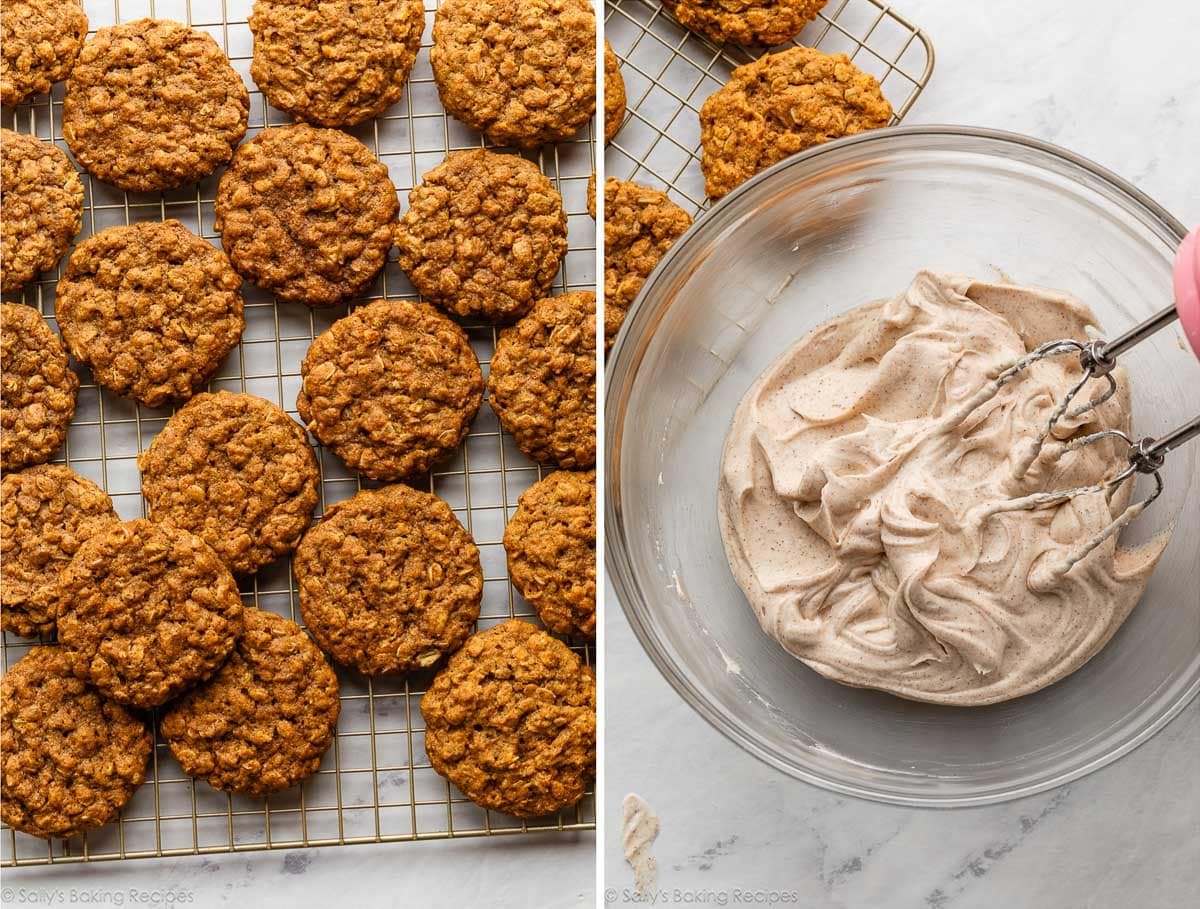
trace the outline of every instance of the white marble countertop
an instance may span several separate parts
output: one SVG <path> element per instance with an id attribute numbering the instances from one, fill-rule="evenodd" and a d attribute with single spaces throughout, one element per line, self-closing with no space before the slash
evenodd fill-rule
<path id="1" fill-rule="evenodd" d="M 1175 907 L 1200 891 L 1200 800 L 1195 789 L 1200 769 L 1200 703 L 1194 702 L 1159 735 L 1114 765 L 1055 791 L 1006 804 L 976 809 L 918 811 L 841 797 L 790 779 L 752 758 L 712 729 L 670 688 L 647 659 L 616 603 L 610 602 L 606 622 L 605 885 L 613 905 L 623 905 L 634 881 L 620 851 L 620 801 L 626 792 L 637 791 L 657 810 L 663 826 L 655 844 L 660 889 L 691 891 L 694 904 L 733 905 L 732 889 L 784 891 L 803 908 L 956 909 L 1096 907 L 1106 909 Z M 1200 5 L 1193 0 L 1157 0 L 1133 5 L 1115 0 L 1060 0 L 1052 5 L 1013 0 L 967 3 L 940 0 L 897 0 L 894 6 L 931 35 L 938 59 L 932 82 L 905 122 L 966 123 L 1023 132 L 1067 146 L 1130 179 L 1189 225 L 1200 223 L 1200 74 L 1194 41 L 1200 33 Z"/>

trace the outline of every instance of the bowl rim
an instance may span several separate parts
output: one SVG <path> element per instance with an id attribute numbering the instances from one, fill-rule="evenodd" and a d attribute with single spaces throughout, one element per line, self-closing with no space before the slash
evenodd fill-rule
<path id="1" fill-rule="evenodd" d="M 634 602 L 647 606 L 633 572 L 621 518 L 620 467 L 617 461 L 621 448 L 618 426 L 625 396 L 618 394 L 640 365 L 631 331 L 621 330 L 608 358 L 605 383 L 604 492 L 605 575 L 642 649 L 676 693 L 712 727 L 754 757 L 786 775 L 831 791 L 881 803 L 918 807 L 972 807 L 1005 802 L 1050 790 L 1084 777 L 1122 758 L 1157 734 L 1200 694 L 1200 674 L 1171 695 L 1172 700 L 1129 738 L 1098 754 L 1091 748 L 1074 767 L 1003 785 L 991 785 L 976 793 L 913 793 L 863 787 L 799 765 L 755 738 L 702 692 L 674 663 L 654 639 Z M 1081 155 L 1044 140 L 1011 131 L 949 124 L 921 124 L 892 126 L 834 140 L 793 155 L 749 178 L 695 219 L 691 227 L 676 241 L 654 268 L 628 312 L 622 328 L 645 321 L 647 302 L 670 267 L 707 222 L 709 227 L 741 197 L 789 170 L 823 158 L 833 158 L 853 147 L 921 137 L 981 139 L 1000 147 L 1013 146 L 1037 152 L 1082 170 L 1142 209 L 1180 243 L 1187 232 L 1184 225 L 1151 197 L 1110 170 Z"/>

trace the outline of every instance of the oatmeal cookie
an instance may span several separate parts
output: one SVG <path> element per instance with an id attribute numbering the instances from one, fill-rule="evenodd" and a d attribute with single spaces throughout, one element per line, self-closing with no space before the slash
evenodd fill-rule
<path id="1" fill-rule="evenodd" d="M 55 629 L 55 583 L 59 573 L 87 539 L 117 523 L 118 519 L 109 496 L 95 484 L 63 465 L 41 465 L 5 475 L 0 483 L 0 562 L 4 566 L 0 585 L 0 629 L 25 636 L 48 635 Z"/>
<path id="2" fill-rule="evenodd" d="M 425 22 L 423 0 L 379 0 L 366 4 L 343 0 L 256 0 L 248 21 L 254 37 L 251 76 L 273 107 L 313 124 L 326 127 L 349 127 L 379 114 L 401 99 L 403 88 L 416 59 Z"/>
<path id="3" fill-rule="evenodd" d="M 304 623 L 322 649 L 338 662 L 370 675 L 397 673 L 432 666 L 442 655 L 456 650 L 470 633 L 480 610 L 483 586 L 480 556 L 474 541 L 444 501 L 430 494 L 399 484 L 363 491 L 329 509 L 318 526 L 306 535 L 293 563 Z"/>
<path id="4" fill-rule="evenodd" d="M 127 191 L 157 191 L 177 188 L 203 179 L 227 162 L 248 128 L 249 92 L 214 39 L 206 33 L 169 20 L 142 19 L 101 29 L 86 45 L 68 78 L 63 107 L 63 136 L 77 161 L 96 178 Z"/>
<path id="5" fill-rule="evenodd" d="M 604 40 L 604 122 L 605 142 L 611 142 L 621 127 L 626 111 L 627 99 L 624 81 L 619 68 L 619 61 L 608 41 Z"/>
<path id="6" fill-rule="evenodd" d="M 570 138 L 592 117 L 596 104 L 595 15 L 588 0 L 443 0 L 436 13 L 430 57 L 438 92 L 447 111 L 497 144 L 529 148 Z"/>
<path id="7" fill-rule="evenodd" d="M 664 254 L 691 225 L 693 219 L 662 191 L 633 182 L 606 178 L 604 194 L 605 293 L 604 297 L 605 351 L 610 349 L 629 309 L 645 281 Z M 589 184 L 589 211 L 595 218 L 594 184 Z"/>
<path id="8" fill-rule="evenodd" d="M 55 267 L 81 228 L 84 194 L 82 182 L 66 154 L 54 144 L 7 129 L 0 129 L 0 268 L 0 288 L 5 293 L 17 293 L 40 273 Z"/>
<path id="9" fill-rule="evenodd" d="M 250 608 L 246 614 L 245 631 L 228 660 L 211 680 L 185 695 L 165 710 L 159 729 L 186 775 L 205 780 L 216 789 L 257 797 L 287 789 L 314 773 L 333 739 L 340 708 L 338 679 L 326 659 L 298 625 L 271 612 Z"/>
<path id="10" fill-rule="evenodd" d="M 56 588 L 58 641 L 78 675 L 118 702 L 141 708 L 157 707 L 211 675 L 223 663 L 243 628 L 243 606 L 233 576 L 208 545 L 188 531 L 142 519 L 109 527 L 85 541 L 59 577 Z"/>
<path id="11" fill-rule="evenodd" d="M 215 200 L 215 227 L 236 269 L 246 278 L 285 301 L 318 306 L 336 305 L 362 292 L 385 264 L 398 211 L 397 197 L 386 168 L 362 143 L 342 131 L 297 124 L 266 129 L 238 149 L 227 172 L 221 178 Z"/>
<path id="12" fill-rule="evenodd" d="M 5 824 L 25 833 L 44 838 L 69 838 L 112 821 L 144 780 L 154 739 L 146 723 L 117 703 L 110 701 L 73 674 L 66 654 L 56 646 L 36 646 L 7 671 L 0 683 L 0 752 L 3 764 L 0 814 Z"/>
<path id="13" fill-rule="evenodd" d="M 750 45 L 774 46 L 793 39 L 818 14 L 828 0 L 674 0 L 669 6 L 680 23 L 716 41 Z"/>
<path id="14" fill-rule="evenodd" d="M 377 300 L 337 321 L 314 341 L 301 364 L 302 384 L 296 408 L 312 433 L 352 468 L 373 479 L 392 480 L 421 474 L 456 450 L 466 435 L 482 401 L 483 382 L 480 368 L 463 329 L 426 304 L 400 300 Z"/>
<path id="15" fill-rule="evenodd" d="M 532 486 L 520 496 L 518 508 L 506 528 L 503 541 L 512 582 L 537 611 L 544 624 L 555 633 L 595 637 L 596 561 L 596 499 L 595 472 L 557 471 Z"/>
<path id="16" fill-rule="evenodd" d="M 888 125 L 893 111 L 874 77 L 856 68 L 844 54 L 830 55 L 804 47 L 792 47 L 735 69 L 726 85 L 708 97 L 701 108 L 702 165 L 708 195 L 715 200 L 758 172 L 797 152 L 836 138 Z"/>
<path id="17" fill-rule="evenodd" d="M 69 423 L 74 414 L 79 380 L 70 368 L 63 344 L 37 310 L 21 304 L 3 303 L 0 307 L 0 445 L 0 468 L 7 471 L 47 461 L 66 439 Z"/>
<path id="18" fill-rule="evenodd" d="M 70 256 L 64 277 L 58 283 L 54 312 L 68 350 L 78 361 L 90 366 L 98 384 L 151 407 L 189 398 L 202 388 L 240 338 L 244 325 L 244 307 L 240 292 L 241 280 L 223 252 L 191 233 L 177 220 L 110 227 L 79 243 Z"/>
<path id="19" fill-rule="evenodd" d="M 488 383 L 489 401 L 505 429 L 512 434 L 520 450 L 536 461 L 565 468 L 590 468 L 595 462 L 595 398 L 596 360 L 595 293 L 576 291 L 542 299 L 523 320 L 502 331 L 492 359 Z"/>
<path id="20" fill-rule="evenodd" d="M 34 94 L 49 92 L 53 84 L 66 78 L 79 54 L 88 30 L 88 20 L 78 0 L 6 0 L 2 20 L 2 40 L 0 44 L 0 103 L 7 107 L 18 105 Z"/>
<path id="21" fill-rule="evenodd" d="M 302 428 L 274 403 L 252 395 L 223 391 L 200 394 L 174 414 L 138 461 L 142 476 L 142 490 L 152 518 L 189 530 L 204 540 L 235 573 L 251 573 L 293 550 L 308 527 L 318 499 L 319 473 L 315 455 Z"/>
<path id="22" fill-rule="evenodd" d="M 560 194 L 534 164 L 520 157 L 479 149 L 450 154 L 443 163 L 424 175 L 423 182 L 410 192 L 410 209 L 400 220 L 396 238 L 401 266 L 422 296 L 457 316 L 507 322 L 524 314 L 549 288 L 567 250 L 567 221 Z"/>
<path id="23" fill-rule="evenodd" d="M 420 704 L 426 727 L 425 746 L 432 766 L 479 806 L 523 818 L 537 818 L 578 802 L 595 773 L 596 698 L 594 673 L 566 645 L 529 623 L 513 619 L 470 638 L 437 675 Z"/>

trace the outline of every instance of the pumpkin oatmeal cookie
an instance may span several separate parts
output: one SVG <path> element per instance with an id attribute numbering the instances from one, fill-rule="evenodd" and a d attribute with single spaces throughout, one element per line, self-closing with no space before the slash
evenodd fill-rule
<path id="1" fill-rule="evenodd" d="M 55 585 L 58 575 L 86 540 L 118 522 L 112 501 L 98 486 L 63 465 L 41 465 L 5 475 L 0 483 L 0 564 L 4 565 L 0 585 L 0 629 L 25 636 L 48 635 L 55 629 Z"/>
<path id="2" fill-rule="evenodd" d="M 80 242 L 70 256 L 64 277 L 58 285 L 54 312 L 68 350 L 79 362 L 90 366 L 98 384 L 151 407 L 189 398 L 202 388 L 239 340 L 244 326 L 244 307 L 240 292 L 241 280 L 223 252 L 191 233 L 177 220 L 110 227 Z"/>
<path id="3" fill-rule="evenodd" d="M 35 837 L 67 839 L 113 821 L 144 779 L 154 739 L 144 721 L 73 675 L 67 655 L 57 646 L 34 647 L 7 672 L 0 683 L 0 753 L 3 766 L 0 816 L 7 825 Z"/>
<path id="4" fill-rule="evenodd" d="M 333 739 L 340 708 L 338 679 L 321 652 L 297 624 L 273 613 L 251 608 L 246 612 L 245 629 L 232 654 L 214 677 L 167 707 L 159 729 L 185 774 L 204 780 L 218 790 L 259 797 L 292 787 L 314 773 Z"/>
<path id="5" fill-rule="evenodd" d="M 225 661 L 243 627 L 243 606 L 233 576 L 208 545 L 188 531 L 142 519 L 114 525 L 85 541 L 59 577 L 56 588 L 58 641 L 77 674 L 116 702 L 147 709 L 162 704 L 211 675 Z"/>
<path id="6" fill-rule="evenodd" d="M 596 700 L 594 673 L 565 644 L 529 623 L 513 619 L 470 638 L 437 675 L 420 704 L 425 723 L 425 748 L 433 767 L 479 806 L 524 818 L 540 817 L 578 802 L 595 773 Z"/>
<path id="7" fill-rule="evenodd" d="M 541 299 L 527 316 L 501 333 L 491 363 L 488 385 L 489 402 L 506 430 L 512 434 L 519 448 L 534 461 L 566 468 L 590 468 L 595 462 L 595 398 L 596 358 L 595 293 L 578 291 Z"/>
<path id="8" fill-rule="evenodd" d="M 790 40 L 815 18 L 828 0 L 673 0 L 672 11 L 680 23 L 716 41 L 750 45 L 774 46 Z"/>
<path id="9" fill-rule="evenodd" d="M 63 136 L 79 164 L 96 178 L 127 191 L 159 191 L 177 188 L 201 180 L 229 161 L 248 126 L 249 96 L 245 86 L 214 39 L 206 33 L 172 21 L 147 18 L 103 28 L 85 44 L 67 80 L 63 109 Z"/>
<path id="10" fill-rule="evenodd" d="M 569 138 L 591 119 L 596 107 L 595 15 L 588 0 L 443 0 L 436 13 L 430 57 L 435 81 L 443 104 L 449 113 L 497 144 L 531 148 Z"/>
<path id="11" fill-rule="evenodd" d="M 274 403 L 252 395 L 223 392 L 200 394 L 173 415 L 148 449 L 139 456 L 143 492 L 152 518 L 189 530 L 205 541 L 235 573 L 250 573 L 292 551 L 309 525 L 318 499 L 319 472 L 315 456 L 303 429 Z"/>
<path id="12" fill-rule="evenodd" d="M 314 341 L 301 364 L 302 384 L 296 408 L 312 433 L 350 467 L 373 479 L 391 480 L 418 475 L 457 450 L 481 404 L 483 383 L 480 367 L 463 329 L 425 303 L 400 300 L 377 300 L 337 321 Z"/>
<path id="13" fill-rule="evenodd" d="M 708 97 L 701 108 L 702 167 L 709 197 L 718 199 L 758 172 L 797 152 L 836 138 L 888 125 L 893 111 L 874 77 L 856 68 L 845 54 L 829 55 L 806 47 L 793 47 L 736 68 L 726 85 Z"/>
<path id="14" fill-rule="evenodd" d="M 445 654 L 456 650 L 469 635 L 480 610 L 483 586 L 479 552 L 473 540 L 445 502 L 433 495 L 399 484 L 361 492 L 329 509 L 320 523 L 306 535 L 296 554 L 294 568 L 304 623 L 322 649 L 338 662 L 370 675 L 398 673 L 432 666 Z"/>
<path id="15" fill-rule="evenodd" d="M 400 220 L 396 237 L 400 266 L 424 298 L 463 318 L 481 318 L 491 321 L 510 321 L 524 314 L 549 288 L 567 250 L 567 221 L 560 194 L 534 163 L 516 156 L 480 149 L 453 153 L 423 177 L 423 182 L 410 192 L 410 209 Z"/>
<path id="16" fill-rule="evenodd" d="M 2 303 L 0 307 L 0 468 L 7 471 L 47 461 L 66 439 L 69 424 L 74 414 L 79 380 L 68 364 L 67 354 L 61 341 L 38 311 L 22 304 Z"/>
<path id="17" fill-rule="evenodd" d="M 553 632 L 590 638 L 595 636 L 596 564 L 596 499 L 595 472 L 556 471 L 521 494 L 517 510 L 507 525 L 503 540 L 512 582 L 537 611 L 543 623 Z"/>
<path id="18" fill-rule="evenodd" d="M 2 39 L 0 43 L 0 103 L 7 107 L 18 105 L 34 94 L 49 92 L 53 84 L 66 78 L 79 54 L 88 30 L 88 20 L 78 0 L 6 0 L 2 18 Z"/>
<path id="19" fill-rule="evenodd" d="M 619 61 L 609 42 L 604 40 L 604 120 L 605 142 L 611 142 L 621 127 L 626 111 L 627 99 L 624 81 L 620 71 Z"/>

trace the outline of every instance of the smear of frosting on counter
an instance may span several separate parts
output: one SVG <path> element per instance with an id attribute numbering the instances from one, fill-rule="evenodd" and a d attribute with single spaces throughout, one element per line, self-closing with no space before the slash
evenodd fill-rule
<path id="1" fill-rule="evenodd" d="M 1076 356 L 1046 359 L 992 394 L 985 391 L 994 376 L 1028 351 L 1053 338 L 1085 338 L 1096 321 L 1089 308 L 1065 294 L 921 271 L 906 290 L 891 299 L 860 306 L 808 333 L 761 375 L 739 405 L 726 443 L 718 492 L 721 530 L 732 571 L 767 633 L 816 671 L 845 684 L 880 689 L 915 700 L 954 705 L 985 705 L 1031 693 L 1077 670 L 1105 645 L 1136 604 L 1167 541 L 1165 534 L 1138 548 L 1121 548 L 1112 537 L 1066 572 L 1056 570 L 1076 547 L 1100 533 L 1129 501 L 1131 483 L 1110 498 L 1094 492 L 1048 508 L 998 511 L 995 506 L 1022 495 L 1095 483 L 1112 475 L 1124 460 L 1123 447 L 1110 439 L 1069 451 L 1052 441 L 1022 474 L 1021 458 L 1071 384 L 1082 375 Z M 1130 401 L 1126 375 L 1117 370 L 1118 394 L 1091 412 L 1059 423 L 1053 438 L 1059 441 L 1105 428 L 1130 429 Z"/>
<path id="2" fill-rule="evenodd" d="M 657 882 L 657 862 L 651 852 L 651 846 L 659 831 L 659 819 L 647 803 L 635 793 L 625 795 L 622 806 L 622 835 L 623 849 L 626 860 L 634 872 L 636 893 L 643 894 L 653 891 Z"/>

